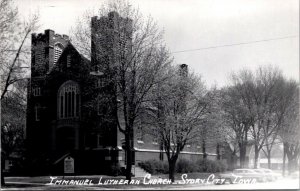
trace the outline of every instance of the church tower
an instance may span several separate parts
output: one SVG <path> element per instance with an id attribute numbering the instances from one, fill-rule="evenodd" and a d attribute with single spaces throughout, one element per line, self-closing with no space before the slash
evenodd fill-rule
<path id="1" fill-rule="evenodd" d="M 95 70 L 106 71 L 110 69 L 119 64 L 131 53 L 132 39 L 132 20 L 128 18 L 124 18 L 119 16 L 118 12 L 110 12 L 107 16 L 103 16 L 99 18 L 96 16 L 92 17 L 91 26 L 91 62 Z"/>
<path id="2" fill-rule="evenodd" d="M 103 76 L 98 76 L 98 80 L 102 87 L 104 87 L 99 95 L 99 103 L 98 108 L 106 108 L 108 103 L 110 103 L 110 108 L 105 109 L 108 114 L 109 118 L 113 118 L 117 116 L 117 88 L 115 79 L 116 75 L 116 67 L 125 62 L 130 57 L 132 45 L 132 20 L 128 18 L 121 17 L 117 12 L 109 12 L 107 16 L 101 16 L 100 18 L 96 16 L 91 18 L 91 64 L 92 68 L 96 73 L 100 72 L 104 74 Z M 118 131 L 116 121 L 110 120 L 109 124 L 107 125 L 112 132 L 111 136 L 113 137 L 111 146 L 115 147 L 118 143 Z"/>
<path id="3" fill-rule="evenodd" d="M 64 49 L 67 45 L 69 41 L 69 37 L 66 35 L 62 35 L 56 34 L 53 30 L 47 29 L 49 30 L 45 30 L 44 34 L 41 33 L 37 35 L 38 34 L 33 33 L 32 36 L 32 44 L 31 65 L 31 70 L 32 74 L 30 75 L 33 77 L 40 77 L 50 72 L 53 67 L 57 62 Z"/>
<path id="4" fill-rule="evenodd" d="M 27 105 L 27 127 L 26 131 L 27 139 L 28 143 L 33 150 L 38 150 L 41 148 L 46 148 L 50 147 L 50 140 L 41 135 L 46 134 L 47 130 L 47 125 L 50 124 L 45 124 L 43 119 L 47 113 L 49 108 L 46 107 L 48 100 L 47 90 L 45 88 L 45 80 L 47 76 L 58 61 L 59 58 L 65 48 L 69 43 L 69 37 L 66 35 L 61 35 L 57 34 L 52 30 L 49 29 L 44 31 L 44 33 L 37 34 L 35 33 L 32 34 L 31 57 L 31 75 L 30 82 L 28 86 Z"/>

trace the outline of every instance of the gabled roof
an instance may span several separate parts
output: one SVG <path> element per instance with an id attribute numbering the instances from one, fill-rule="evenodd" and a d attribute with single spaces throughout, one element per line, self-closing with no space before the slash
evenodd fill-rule
<path id="1" fill-rule="evenodd" d="M 67 52 L 71 50 L 73 50 L 75 53 L 76 54 L 83 60 L 83 64 L 90 64 L 90 60 L 86 58 L 86 57 L 79 53 L 79 52 L 71 42 L 69 41 L 64 49 L 57 62 L 57 63 L 52 69 L 49 73 L 53 72 L 51 71 L 56 71 L 60 69 L 60 62 L 61 64 L 60 60 L 63 56 Z"/>

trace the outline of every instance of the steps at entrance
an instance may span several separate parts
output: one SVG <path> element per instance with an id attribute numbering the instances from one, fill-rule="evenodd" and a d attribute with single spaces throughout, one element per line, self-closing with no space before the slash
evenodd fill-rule
<path id="1" fill-rule="evenodd" d="M 147 174 L 149 174 L 149 173 L 145 171 L 145 170 L 137 166 L 135 168 L 135 177 L 143 177 Z"/>

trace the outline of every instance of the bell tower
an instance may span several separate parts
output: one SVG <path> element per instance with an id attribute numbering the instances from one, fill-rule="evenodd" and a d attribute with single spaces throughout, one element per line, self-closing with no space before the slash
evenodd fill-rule
<path id="1" fill-rule="evenodd" d="M 132 39 L 132 20 L 128 18 L 124 18 L 120 16 L 117 12 L 110 12 L 107 16 L 103 16 L 99 18 L 96 16 L 92 17 L 91 24 L 91 62 L 95 70 L 104 71 L 115 66 L 128 56 L 126 55 L 131 53 Z"/>

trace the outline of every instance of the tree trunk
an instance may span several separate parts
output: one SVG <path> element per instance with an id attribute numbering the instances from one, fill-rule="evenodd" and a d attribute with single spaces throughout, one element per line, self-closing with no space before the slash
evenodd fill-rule
<path id="1" fill-rule="evenodd" d="M 293 144 L 286 143 L 286 153 L 288 161 L 288 174 L 290 174 L 299 168 L 297 168 L 297 167 L 299 151 L 298 148 L 298 146 L 296 146 Z"/>
<path id="2" fill-rule="evenodd" d="M 207 158 L 206 147 L 206 143 L 204 139 L 202 141 L 202 149 L 203 155 L 203 159 L 206 159 Z"/>
<path id="3" fill-rule="evenodd" d="M 217 156 L 217 160 L 220 160 L 221 158 L 220 149 L 220 145 L 221 144 L 217 143 L 216 150 Z"/>
<path id="4" fill-rule="evenodd" d="M 232 170 L 236 168 L 236 161 L 237 163 L 235 156 L 236 158 L 236 152 L 235 149 L 232 153 L 231 151 L 230 159 L 231 159 L 229 163 L 230 164 L 229 169 Z"/>
<path id="5" fill-rule="evenodd" d="M 267 152 L 268 164 L 268 168 L 271 169 L 271 150 L 268 150 Z"/>
<path id="6" fill-rule="evenodd" d="M 131 181 L 131 176 L 132 178 L 131 174 L 132 164 L 132 147 L 133 149 L 132 144 L 133 140 L 130 139 L 133 137 L 130 137 L 130 133 L 126 133 L 125 135 L 126 147 L 126 173 L 125 171 L 126 180 Z"/>
<path id="7" fill-rule="evenodd" d="M 175 174 L 175 170 L 177 158 L 176 156 L 175 158 L 169 159 L 169 178 L 173 183 L 175 181 L 174 172 Z"/>
<path id="8" fill-rule="evenodd" d="M 254 168 L 257 169 L 258 165 L 259 151 L 258 147 L 256 144 L 254 147 L 255 150 L 254 155 L 255 155 L 254 158 Z"/>
<path id="9" fill-rule="evenodd" d="M 132 157 L 132 153 L 129 149 L 128 151 L 127 149 L 126 154 L 127 152 L 126 157 L 126 163 L 127 161 L 126 166 L 126 180 L 131 181 L 131 171 L 132 165 L 131 161 L 132 163 L 132 159 L 131 155 Z"/>
<path id="10" fill-rule="evenodd" d="M 164 151 L 163 143 L 160 143 L 160 150 L 159 157 L 160 161 L 163 161 L 164 159 L 164 154 L 163 149 Z"/>
<path id="11" fill-rule="evenodd" d="M 284 142 L 283 147 L 283 161 L 282 168 L 282 172 L 283 178 L 285 175 L 285 168 L 286 164 L 285 166 L 286 160 L 286 145 Z"/>
<path id="12" fill-rule="evenodd" d="M 1 186 L 4 186 L 5 184 L 4 174 L 5 164 L 5 158 L 6 158 L 3 154 L 3 153 L 0 154 L 2 155 L 1 162 Z"/>
<path id="13" fill-rule="evenodd" d="M 288 174 L 290 174 L 296 170 L 297 170 L 297 164 L 296 166 L 297 162 L 294 156 L 292 156 L 288 161 Z"/>
<path id="14" fill-rule="evenodd" d="M 239 144 L 240 146 L 240 167 L 243 168 L 245 167 L 246 153 L 246 146 L 243 144 Z"/>
<path id="15" fill-rule="evenodd" d="M 1 169 L 1 187 L 5 185 L 5 181 L 4 177 L 3 166 Z"/>

